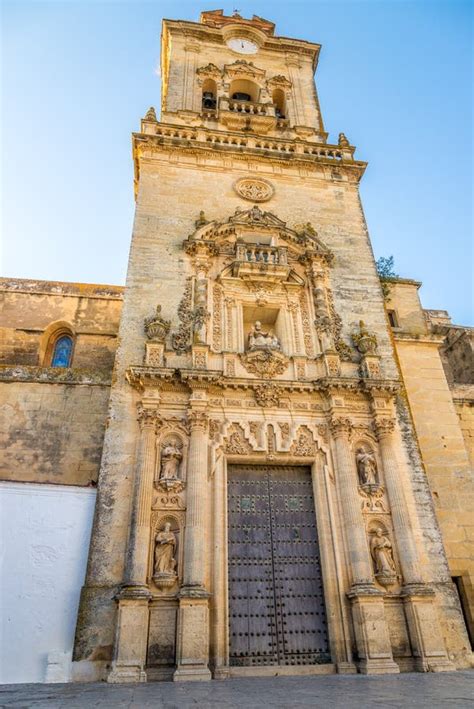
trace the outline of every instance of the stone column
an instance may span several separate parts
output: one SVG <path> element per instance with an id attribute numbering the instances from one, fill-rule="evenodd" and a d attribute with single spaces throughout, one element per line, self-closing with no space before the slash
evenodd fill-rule
<path id="1" fill-rule="evenodd" d="M 208 520 L 208 419 L 205 411 L 200 408 L 191 410 L 188 417 L 190 428 L 190 437 L 186 486 L 186 523 L 184 539 L 184 558 L 183 585 L 180 591 L 177 638 L 177 668 L 173 677 L 174 681 L 187 680 L 191 681 L 212 679 L 208 666 L 209 658 L 209 594 L 205 588 L 206 554 L 206 528 Z"/>
<path id="2" fill-rule="evenodd" d="M 133 495 L 124 582 L 118 597 L 118 612 L 112 669 L 107 678 L 109 682 L 141 682 L 147 680 L 145 669 L 149 614 L 148 605 L 151 595 L 146 584 L 147 578 L 149 547 L 151 508 L 156 451 L 156 411 L 143 408 L 139 409 L 140 436 L 137 449 Z"/>
<path id="3" fill-rule="evenodd" d="M 411 642 L 417 671 L 452 671 L 456 668 L 448 659 L 437 613 L 435 594 L 432 588 L 422 581 L 418 555 L 403 488 L 403 484 L 396 456 L 393 436 L 395 421 L 390 418 L 377 418 L 374 425 L 379 442 L 387 491 L 394 530 L 396 538 L 404 584 L 402 591 Z"/>
<path id="4" fill-rule="evenodd" d="M 376 589 L 373 579 L 373 572 L 368 548 L 366 531 L 360 504 L 355 467 L 349 441 L 352 425 L 348 418 L 333 417 L 330 426 L 335 446 L 336 458 L 336 477 L 342 513 L 350 575 L 352 583 L 348 596 L 351 602 L 354 628 L 359 658 L 359 671 L 365 674 L 398 673 L 400 669 L 393 659 L 387 623 L 384 610 L 383 593 Z"/>

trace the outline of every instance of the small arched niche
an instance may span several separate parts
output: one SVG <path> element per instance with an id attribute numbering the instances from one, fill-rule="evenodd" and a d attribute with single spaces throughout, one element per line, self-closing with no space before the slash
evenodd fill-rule
<path id="1" fill-rule="evenodd" d="M 185 448 L 183 438 L 181 435 L 173 431 L 168 432 L 157 441 L 158 456 L 157 457 L 157 466 L 155 480 L 160 483 L 167 482 L 179 481 L 183 479 Z"/>
<path id="2" fill-rule="evenodd" d="M 202 110 L 212 110 L 216 109 L 217 99 L 217 85 L 215 79 L 208 78 L 203 82 L 202 91 Z"/>
<path id="3" fill-rule="evenodd" d="M 274 88 L 272 95 L 272 101 L 275 106 L 276 116 L 280 119 L 286 119 L 286 102 L 284 93 L 281 88 Z"/>
<path id="4" fill-rule="evenodd" d="M 254 103 L 258 103 L 260 91 L 258 85 L 251 81 L 246 79 L 237 79 L 231 82 L 229 92 L 229 96 L 232 100 L 245 101 Z"/>

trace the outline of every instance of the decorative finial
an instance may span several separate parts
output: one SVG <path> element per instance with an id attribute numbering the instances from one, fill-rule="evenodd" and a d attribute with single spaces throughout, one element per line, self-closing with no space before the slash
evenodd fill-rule
<path id="1" fill-rule="evenodd" d="M 150 340 L 157 342 L 164 342 L 165 339 L 170 329 L 171 322 L 162 317 L 161 312 L 161 305 L 157 305 L 156 310 L 154 315 L 145 319 L 144 324 L 145 333 Z"/>
<path id="2" fill-rule="evenodd" d="M 340 132 L 342 133 L 339 133 L 338 144 L 340 147 L 350 147 L 350 145 L 349 141 L 344 133 Z"/>
<path id="3" fill-rule="evenodd" d="M 155 109 L 152 105 L 148 110 L 145 116 L 144 120 L 157 122 L 157 119 Z"/>
<path id="4" fill-rule="evenodd" d="M 355 346 L 360 353 L 364 355 L 367 354 L 372 354 L 376 353 L 377 347 L 377 338 L 375 334 L 368 331 L 363 320 L 359 320 L 359 332 L 352 334 L 352 339 Z"/>
<path id="5" fill-rule="evenodd" d="M 199 218 L 195 221 L 195 227 L 198 228 L 208 223 L 206 219 L 205 213 L 202 209 L 199 214 Z"/>

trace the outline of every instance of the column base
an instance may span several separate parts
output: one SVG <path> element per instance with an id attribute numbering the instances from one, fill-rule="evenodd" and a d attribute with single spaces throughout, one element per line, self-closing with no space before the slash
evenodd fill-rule
<path id="1" fill-rule="evenodd" d="M 353 586 L 347 595 L 351 602 L 355 635 L 358 653 L 360 660 L 358 664 L 359 672 L 363 674 L 383 674 L 388 673 L 392 674 L 400 672 L 399 666 L 394 662 L 385 611 L 383 598 L 384 594 L 372 584 L 365 583 Z"/>
<path id="2" fill-rule="evenodd" d="M 337 673 L 340 674 L 357 674 L 357 668 L 354 662 L 340 662 L 336 664 Z"/>
<path id="3" fill-rule="evenodd" d="M 208 668 L 197 667 L 195 668 L 187 667 L 189 668 L 179 667 L 175 672 L 173 676 L 173 682 L 182 681 L 208 681 L 212 679 L 211 673 Z"/>
<path id="4" fill-rule="evenodd" d="M 107 683 L 136 683 L 147 682 L 147 673 L 142 669 L 135 667 L 118 666 L 113 663 L 112 668 L 107 678 Z"/>
<path id="5" fill-rule="evenodd" d="M 402 594 L 415 664 L 415 669 L 420 672 L 449 672 L 456 671 L 455 665 L 449 660 L 440 628 L 440 624 L 436 607 L 436 597 L 434 592 L 427 584 L 408 584 L 403 587 Z"/>
<path id="6" fill-rule="evenodd" d="M 179 603 L 177 637 L 176 670 L 173 676 L 173 681 L 209 681 L 212 677 L 208 666 L 209 660 L 209 593 L 202 587 L 195 586 L 191 587 L 183 587 L 180 592 Z"/>
<path id="7" fill-rule="evenodd" d="M 400 673 L 400 669 L 396 662 L 388 658 L 384 659 L 364 659 L 359 662 L 359 673 L 368 675 L 387 674 L 396 674 Z"/>
<path id="8" fill-rule="evenodd" d="M 150 593 L 146 587 L 138 586 L 128 586 L 123 588 L 117 596 L 118 604 L 118 610 L 114 649 L 114 659 L 112 663 L 112 668 L 106 680 L 111 683 L 140 682 L 147 682 L 147 676 L 145 671 L 149 617 L 149 611 L 148 606 L 150 597 Z"/>

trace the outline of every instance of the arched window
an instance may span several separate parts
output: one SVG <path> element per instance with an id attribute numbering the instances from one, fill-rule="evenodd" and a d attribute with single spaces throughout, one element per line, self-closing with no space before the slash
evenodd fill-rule
<path id="1" fill-rule="evenodd" d="M 51 367 L 70 367 L 72 358 L 73 340 L 71 336 L 66 334 L 61 334 L 56 340 L 53 346 L 51 361 Z"/>
<path id="2" fill-rule="evenodd" d="M 240 79 L 232 81 L 230 86 L 229 95 L 231 99 L 239 101 L 245 101 L 254 103 L 258 103 L 260 90 L 258 86 L 253 81 Z"/>
<path id="3" fill-rule="evenodd" d="M 272 100 L 275 106 L 276 114 L 277 118 L 284 119 L 286 118 L 285 99 L 284 93 L 282 89 L 277 88 L 273 91 Z"/>
<path id="4" fill-rule="evenodd" d="M 216 82 L 212 79 L 207 78 L 204 82 L 202 88 L 202 108 L 205 110 L 213 110 L 216 108 L 217 92 L 217 86 Z"/>

